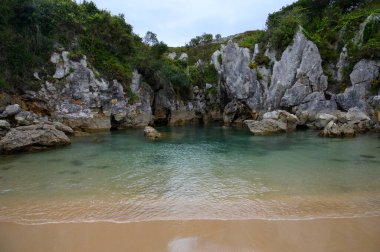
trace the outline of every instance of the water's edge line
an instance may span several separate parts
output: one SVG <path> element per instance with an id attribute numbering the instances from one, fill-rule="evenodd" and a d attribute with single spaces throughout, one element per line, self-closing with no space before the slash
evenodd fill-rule
<path id="1" fill-rule="evenodd" d="M 20 225 L 31 226 L 69 224 L 94 224 L 98 223 L 107 224 L 126 224 L 141 223 L 164 222 L 215 222 L 242 222 L 247 221 L 252 222 L 256 221 L 279 222 L 287 221 L 296 222 L 309 221 L 328 220 L 347 219 L 345 220 L 356 219 L 363 219 L 380 218 L 380 214 L 378 215 L 367 215 L 347 216 L 325 217 L 316 217 L 294 218 L 258 218 L 238 219 L 211 218 L 183 219 L 155 219 L 139 220 L 135 220 L 119 221 L 106 219 L 102 220 L 91 220 L 59 221 L 53 221 L 30 223 L 15 221 L 4 220 L 0 220 L 0 224 L 15 224 Z"/>

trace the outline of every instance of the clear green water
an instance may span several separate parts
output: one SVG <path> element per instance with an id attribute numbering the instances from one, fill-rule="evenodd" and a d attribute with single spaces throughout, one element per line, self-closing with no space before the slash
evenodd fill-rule
<path id="1" fill-rule="evenodd" d="M 74 138 L 71 146 L 38 153 L 29 153 L 0 157 L 0 221 L 12 221 L 24 223 L 33 223 L 83 221 L 131 221 L 177 219 L 300 219 L 309 218 L 367 216 L 380 215 L 380 140 L 377 135 L 367 135 L 349 139 L 330 139 L 317 137 L 316 133 L 311 131 L 265 137 L 252 136 L 248 131 L 218 127 L 203 128 L 199 127 L 161 128 L 165 135 L 164 140 L 152 141 L 144 139 L 142 130 L 132 130 Z"/>

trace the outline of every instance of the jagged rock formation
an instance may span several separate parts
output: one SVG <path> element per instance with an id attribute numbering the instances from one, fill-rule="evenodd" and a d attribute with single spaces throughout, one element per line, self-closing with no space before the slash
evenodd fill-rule
<path id="1" fill-rule="evenodd" d="M 294 42 L 286 49 L 282 55 L 281 60 L 274 63 L 271 85 L 268 91 L 266 105 L 269 110 L 281 107 L 291 107 L 299 105 L 305 97 L 313 92 L 322 92 L 327 89 L 327 78 L 323 73 L 321 64 L 322 62 L 317 46 L 305 37 L 302 32 L 297 32 L 294 38 Z"/>
<path id="2" fill-rule="evenodd" d="M 368 113 L 372 113 L 372 109 L 366 100 L 367 97 L 370 96 L 370 90 L 372 81 L 378 78 L 379 75 L 380 61 L 366 60 L 361 60 L 355 65 L 350 77 L 351 82 L 352 86 L 348 88 L 341 94 L 337 94 L 337 101 L 340 107 L 347 110 L 353 107 L 357 107 L 364 111 Z"/>
<path id="3" fill-rule="evenodd" d="M 134 70 L 130 85 L 113 80 L 104 80 L 88 63 L 85 56 L 78 60 L 71 60 L 69 52 L 53 53 L 50 60 L 55 66 L 55 74 L 43 82 L 37 74 L 35 79 L 41 81 L 41 89 L 37 92 L 27 91 L 24 97 L 28 112 L 15 103 L 0 110 L 0 118 L 8 121 L 0 120 L 0 136 L 3 150 L 26 149 L 30 146 L 49 146 L 55 144 L 66 144 L 67 140 L 63 135 L 73 133 L 72 128 L 76 131 L 86 131 L 120 129 L 153 125 L 179 125 L 222 120 L 226 125 L 241 124 L 245 123 L 254 134 L 264 134 L 293 131 L 299 124 L 323 131 L 322 136 L 337 136 L 352 135 L 374 128 L 373 119 L 380 118 L 380 95 L 374 96 L 371 90 L 373 82 L 379 78 L 380 61 L 370 60 L 361 60 L 354 67 L 350 75 L 351 85 L 342 94 L 335 94 L 327 91 L 328 83 L 322 68 L 322 60 L 316 45 L 305 37 L 301 29 L 295 34 L 293 43 L 286 48 L 278 61 L 275 56 L 277 52 L 255 46 L 254 52 L 230 42 L 212 55 L 211 61 L 219 75 L 219 83 L 208 83 L 203 87 L 193 86 L 187 100 L 181 100 L 170 82 L 158 79 L 156 83 L 146 83 L 143 76 Z M 335 79 L 342 80 L 342 74 L 349 52 L 344 48 L 336 67 Z M 19 145 L 11 145 L 11 141 L 19 142 L 18 136 L 23 137 L 28 131 L 32 136 Z M 266 65 L 255 62 L 256 56 L 264 55 L 271 61 Z M 187 60 L 187 55 L 181 54 L 178 60 Z M 177 54 L 171 53 L 168 58 L 177 58 Z"/>
<path id="4" fill-rule="evenodd" d="M 258 122 L 252 121 L 248 119 L 260 119 L 265 112 L 280 109 L 285 109 L 295 114 L 298 118 L 298 124 L 317 129 L 324 129 L 331 120 L 335 122 L 339 110 L 348 111 L 354 110 L 363 112 L 367 117 L 373 115 L 375 120 L 380 110 L 377 96 L 371 96 L 371 84 L 378 79 L 380 62 L 371 60 L 361 60 L 354 67 L 350 77 L 352 85 L 339 95 L 326 91 L 328 87 L 328 82 L 322 68 L 322 60 L 316 45 L 304 36 L 300 27 L 300 31 L 295 34 L 293 42 L 282 54 L 281 59 L 277 61 L 275 57 L 276 53 L 267 49 L 264 54 L 270 59 L 273 68 L 263 65 L 257 65 L 254 61 L 256 56 L 261 54 L 260 48 L 256 45 L 252 56 L 248 49 L 239 48 L 237 44 L 230 42 L 212 55 L 212 62 L 220 77 L 220 86 L 222 93 L 222 99 L 221 106 L 224 106 L 224 121 L 226 125 L 248 120 L 246 124 L 258 134 L 260 127 L 269 131 L 279 128 L 285 131 L 286 127 L 278 127 L 272 122 L 266 121 Z M 341 79 L 348 55 L 347 49 L 343 48 L 336 70 L 335 78 Z M 353 127 L 357 132 L 360 127 Z M 365 126 L 371 128 L 370 123 Z"/>

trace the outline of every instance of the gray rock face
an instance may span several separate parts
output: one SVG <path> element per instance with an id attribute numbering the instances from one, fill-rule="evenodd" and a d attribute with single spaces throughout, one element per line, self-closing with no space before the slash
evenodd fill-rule
<path id="1" fill-rule="evenodd" d="M 353 86 L 348 88 L 343 92 L 345 93 L 338 94 L 336 98 L 337 102 L 341 108 L 347 111 L 351 108 L 353 107 L 357 107 L 361 109 L 362 110 L 366 111 L 369 109 L 365 99 L 367 95 L 368 92 L 365 86 L 360 84 L 357 84 Z"/>
<path id="2" fill-rule="evenodd" d="M 241 48 L 235 43 L 229 42 L 226 46 L 222 46 L 222 70 L 221 70 L 223 78 L 224 83 L 224 87 L 228 96 L 231 100 L 234 99 L 247 99 L 253 96 L 256 90 L 255 85 L 257 82 L 256 73 L 256 69 L 250 69 L 248 66 L 251 60 L 250 50 L 246 48 Z"/>
<path id="3" fill-rule="evenodd" d="M 298 112 L 296 114 L 305 112 L 315 114 L 325 112 L 329 112 L 337 110 L 337 105 L 334 99 L 327 100 L 322 92 L 313 92 L 305 97 L 301 104 L 294 109 Z"/>
<path id="4" fill-rule="evenodd" d="M 327 89 L 327 77 L 323 74 L 323 70 L 321 65 L 322 61 L 317 46 L 306 38 L 300 31 L 295 36 L 293 44 L 286 49 L 283 54 L 280 61 L 275 62 L 273 72 L 271 85 L 268 92 L 266 105 L 269 110 L 278 108 L 280 106 L 281 100 L 287 90 L 291 88 L 296 83 L 305 85 L 309 87 L 310 92 L 319 92 Z M 284 101 L 284 104 L 292 100 L 296 101 L 302 100 L 297 97 L 293 99 L 289 96 L 295 93 L 290 91 Z M 307 88 L 302 91 L 307 91 Z"/>
<path id="5" fill-rule="evenodd" d="M 311 89 L 310 86 L 299 83 L 296 83 L 294 86 L 289 89 L 287 89 L 284 95 L 281 100 L 280 106 L 285 107 L 292 107 L 301 104 L 305 98 L 305 97 L 311 93 Z"/>
<path id="6" fill-rule="evenodd" d="M 337 94 L 337 102 L 341 108 L 347 111 L 351 108 L 356 107 L 363 111 L 370 112 L 372 110 L 367 101 L 367 97 L 370 96 L 370 90 L 372 81 L 376 80 L 379 75 L 379 68 L 380 62 L 376 61 L 366 60 L 361 60 L 355 65 L 350 77 L 353 86 L 347 88 L 342 94 Z"/>
<path id="7" fill-rule="evenodd" d="M 55 125 L 39 124 L 38 125 L 24 126 L 19 127 L 11 129 L 0 141 L 0 152 L 4 152 L 9 153 L 9 152 L 29 150 L 45 148 L 60 145 L 65 145 L 70 144 L 70 139 L 61 131 L 56 129 Z"/>
<path id="8" fill-rule="evenodd" d="M 152 105 L 154 98 L 153 89 L 147 84 L 142 82 L 142 76 L 135 71 L 133 74 L 132 82 L 126 93 L 123 85 L 115 80 L 111 82 L 98 78 L 96 71 L 92 70 L 88 65 L 85 56 L 78 62 L 70 60 L 66 51 L 61 54 L 54 53 L 51 58 L 51 62 L 55 63 L 57 69 L 56 73 L 60 71 L 60 67 L 64 69 L 64 75 L 59 81 L 59 85 L 48 82 L 44 83 L 39 93 L 39 97 L 49 101 L 49 106 L 53 113 L 53 118 L 71 127 L 77 131 L 87 130 L 91 131 L 108 130 L 112 127 L 116 128 L 143 127 L 151 123 L 153 119 L 152 110 Z"/>
<path id="9" fill-rule="evenodd" d="M 12 105 L 8 105 L 5 109 L 0 115 L 0 118 L 5 118 L 13 116 L 22 111 L 21 110 L 21 109 L 19 105 L 18 104 L 14 104 Z"/>
<path id="10" fill-rule="evenodd" d="M 380 62 L 373 61 L 369 60 L 361 60 L 355 65 L 353 70 L 351 74 L 350 73 L 350 78 L 352 85 L 356 85 L 359 84 L 363 85 L 367 88 L 369 88 L 371 84 L 372 81 L 376 79 L 379 75 Z"/>
<path id="11" fill-rule="evenodd" d="M 228 125 L 232 123 L 235 117 L 236 113 L 238 109 L 238 105 L 236 101 L 232 101 L 225 106 L 223 115 L 223 119 L 224 123 Z"/>
<path id="12" fill-rule="evenodd" d="M 136 96 L 134 101 L 129 101 L 129 104 L 124 109 L 126 113 L 124 121 L 120 124 L 122 128 L 137 127 L 143 127 L 153 122 L 153 118 L 152 107 L 154 97 L 154 93 L 151 87 L 146 83 L 142 81 L 142 76 L 136 71 L 134 71 L 132 81 L 131 87 L 131 92 Z"/>

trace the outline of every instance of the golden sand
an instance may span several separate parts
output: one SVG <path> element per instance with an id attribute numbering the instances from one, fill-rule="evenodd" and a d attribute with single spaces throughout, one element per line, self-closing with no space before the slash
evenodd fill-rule
<path id="1" fill-rule="evenodd" d="M 351 218 L 300 220 L 250 220 L 232 221 L 210 220 L 176 221 L 155 221 L 124 223 L 106 223 L 102 222 L 88 223 L 69 223 L 34 225 L 25 225 L 10 223 L 0 223 L 0 252 L 64 252 L 73 252 L 78 251 L 82 252 L 127 251 L 165 251 L 174 252 L 203 251 L 242 251 L 269 252 L 274 251 L 305 252 L 339 252 L 380 252 L 380 217 L 369 217 L 367 218 Z"/>

